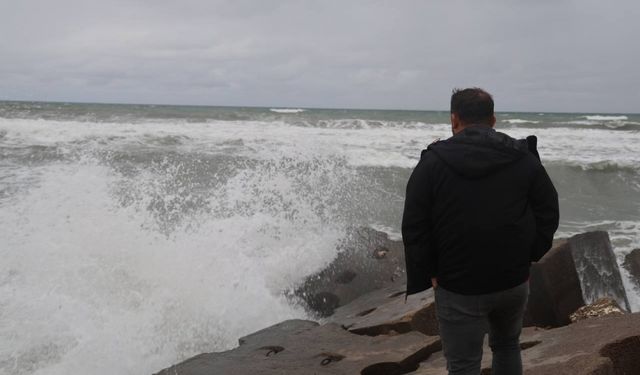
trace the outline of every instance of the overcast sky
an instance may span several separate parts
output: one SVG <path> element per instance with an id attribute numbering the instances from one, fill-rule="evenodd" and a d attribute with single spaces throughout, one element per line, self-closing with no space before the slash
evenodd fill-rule
<path id="1" fill-rule="evenodd" d="M 494 94 L 497 110 L 605 112 L 640 112 L 640 3 L 636 0 L 609 1 L 581 0 L 435 0 L 431 1 L 289 0 L 172 0 L 56 0 L 0 0 L 0 99 L 100 102 L 259 106 L 422 109 L 447 109 L 452 87 L 481 86 Z"/>

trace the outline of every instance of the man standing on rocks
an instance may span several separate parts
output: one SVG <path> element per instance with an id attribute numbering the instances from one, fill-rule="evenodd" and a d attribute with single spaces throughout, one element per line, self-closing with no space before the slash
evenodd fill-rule
<path id="1" fill-rule="evenodd" d="M 479 88 L 454 90 L 451 100 L 451 120 L 453 136 L 445 140 L 434 142 L 424 151 L 407 184 L 402 230 L 406 261 L 408 295 L 434 287 L 438 322 L 449 374 L 480 374 L 484 334 L 489 332 L 489 344 L 493 353 L 492 375 L 522 375 L 519 338 L 529 291 L 528 283 L 530 262 L 539 260 L 550 248 L 559 220 L 558 195 L 538 156 L 535 137 L 517 140 L 495 130 L 494 102 L 490 94 Z"/>

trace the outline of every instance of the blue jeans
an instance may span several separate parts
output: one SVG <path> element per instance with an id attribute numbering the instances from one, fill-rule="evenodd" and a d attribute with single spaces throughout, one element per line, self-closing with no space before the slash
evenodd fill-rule
<path id="1" fill-rule="evenodd" d="M 522 321 L 529 293 L 529 281 L 510 289 L 494 293 L 479 295 L 463 295 L 451 292 L 439 286 L 435 290 L 436 310 L 444 353 L 447 360 L 447 369 L 450 375 L 480 375 L 484 336 L 489 332 L 489 344 L 493 354 L 492 375 L 522 375 L 522 363 L 519 342 L 519 338 L 522 328 Z"/>

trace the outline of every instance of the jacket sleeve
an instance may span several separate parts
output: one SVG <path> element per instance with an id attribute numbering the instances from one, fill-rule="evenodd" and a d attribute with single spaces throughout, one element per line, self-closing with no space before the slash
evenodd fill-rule
<path id="1" fill-rule="evenodd" d="M 430 234 L 431 224 L 430 220 L 432 207 L 425 162 L 421 160 L 414 170 L 407 184 L 405 202 L 402 223 L 402 234 L 404 246 L 407 278 L 407 295 L 417 293 L 432 287 L 431 278 L 436 275 L 436 262 L 434 249 L 430 245 L 431 236 Z"/>
<path id="2" fill-rule="evenodd" d="M 529 192 L 529 201 L 535 218 L 536 228 L 536 235 L 533 249 L 531 255 L 531 261 L 536 262 L 541 259 L 552 246 L 553 238 L 559 223 L 559 213 L 558 194 L 544 167 L 538 163 L 538 169 Z"/>

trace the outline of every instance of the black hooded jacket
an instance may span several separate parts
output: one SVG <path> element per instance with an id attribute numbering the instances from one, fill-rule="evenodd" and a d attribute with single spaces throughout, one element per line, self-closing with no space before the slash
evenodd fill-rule
<path id="1" fill-rule="evenodd" d="M 516 140 L 487 126 L 475 125 L 467 128 L 447 140 L 435 142 L 422 152 L 421 159 L 408 180 L 402 227 L 407 273 L 407 295 L 431 288 L 431 277 L 437 277 L 439 285 L 453 292 L 470 295 L 495 292 L 516 286 L 528 279 L 530 262 L 539 260 L 551 246 L 554 234 L 558 226 L 559 213 L 557 192 L 540 161 L 536 149 L 536 137 L 530 137 L 526 140 Z"/>

